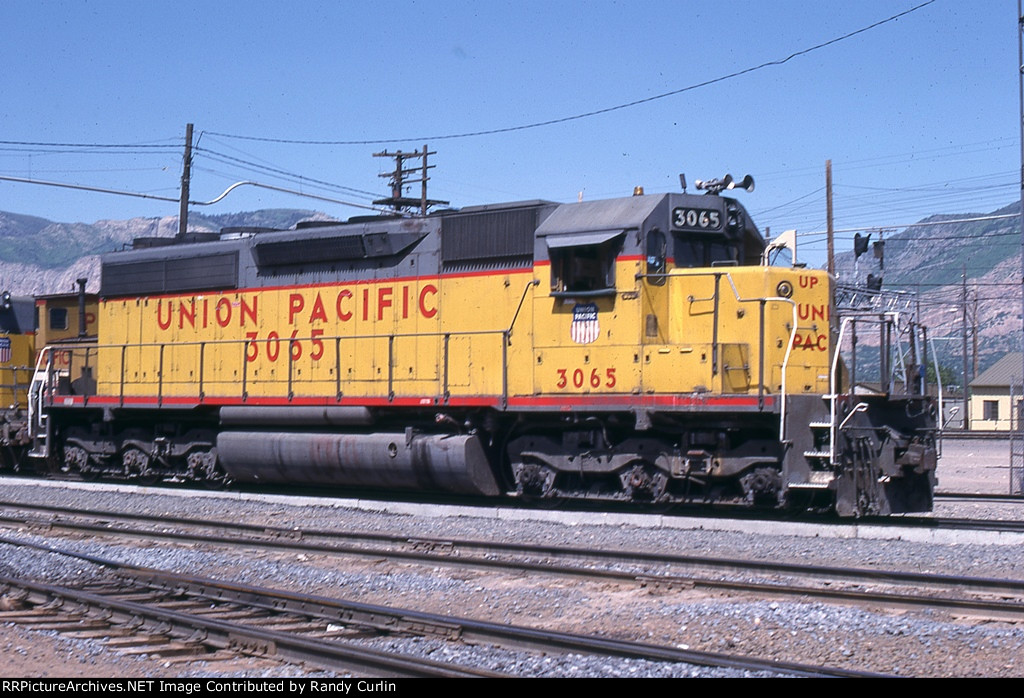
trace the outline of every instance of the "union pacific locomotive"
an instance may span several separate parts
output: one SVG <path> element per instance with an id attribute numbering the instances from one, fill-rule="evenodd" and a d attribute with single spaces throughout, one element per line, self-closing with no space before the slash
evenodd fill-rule
<path id="1" fill-rule="evenodd" d="M 724 196 L 724 184 L 703 194 L 667 193 L 567 204 L 538 200 L 441 211 L 419 216 L 380 215 L 286 230 L 242 229 L 136 241 L 134 248 L 104 256 L 99 298 L 81 298 L 80 337 L 40 345 L 23 438 L 28 458 L 57 473 L 76 476 L 308 484 L 557 500 L 572 497 L 666 504 L 692 502 L 823 510 L 854 516 L 931 510 L 936 456 L 935 405 L 925 386 L 920 328 L 896 311 L 837 312 L 831 277 L 821 270 L 763 265 L 766 242 L 738 200 Z M 40 326 L 67 297 L 38 299 Z M 864 379 L 869 363 L 878 377 Z"/>

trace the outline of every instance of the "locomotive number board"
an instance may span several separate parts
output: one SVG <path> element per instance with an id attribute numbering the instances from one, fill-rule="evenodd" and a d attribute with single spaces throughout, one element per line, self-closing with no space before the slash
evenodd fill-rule
<path id="1" fill-rule="evenodd" d="M 722 229 L 723 216 L 721 210 L 685 207 L 675 207 L 672 212 L 672 228 L 699 231 L 718 231 Z"/>

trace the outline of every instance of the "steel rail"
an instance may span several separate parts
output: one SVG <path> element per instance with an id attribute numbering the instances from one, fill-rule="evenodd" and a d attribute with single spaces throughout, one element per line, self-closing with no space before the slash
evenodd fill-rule
<path id="1" fill-rule="evenodd" d="M 402 632 L 458 639 L 467 643 L 487 643 L 509 648 L 609 656 L 809 677 L 881 677 L 885 674 L 683 649 L 597 636 L 591 636 L 470 619 L 240 584 L 138 566 L 34 543 L 0 538 L 0 543 L 23 546 L 84 560 L 130 576 L 155 589 L 190 594 L 212 600 L 243 603 L 249 606 L 393 632 Z M 143 613 L 174 626 L 182 615 L 188 623 L 191 616 L 91 594 L 99 607 L 107 603 L 128 620 Z M 276 643 L 280 640 L 288 652 L 301 648 L 303 639 L 284 634 L 238 626 L 250 634 L 265 632 L 266 639 Z M 230 632 L 237 625 L 210 619 L 202 627 L 230 639 Z M 89 598 L 89 593 L 76 593 L 79 600 Z M 58 594 L 76 591 L 58 587 Z M 28 583 L 31 588 L 51 586 Z M 0 576 L 0 583 L 8 582 L 7 578 Z M 312 652 L 323 651 L 317 645 Z"/>
<path id="2" fill-rule="evenodd" d="M 945 531 L 950 530 L 997 532 L 1008 533 L 1024 533 L 1024 520 L 998 520 L 957 518 L 935 517 L 927 520 L 927 524 L 910 524 L 909 527 L 926 528 Z"/>
<path id="3" fill-rule="evenodd" d="M 934 500 L 938 501 L 945 500 L 962 502 L 967 501 L 988 502 L 1002 504 L 1014 504 L 1019 505 L 1024 504 L 1024 495 L 989 493 L 976 493 L 945 491 L 936 491 L 933 496 Z"/>
<path id="4" fill-rule="evenodd" d="M 163 608 L 157 605 L 137 603 L 87 591 L 0 575 L 0 585 L 23 590 L 29 594 L 26 600 L 35 605 L 50 603 L 56 598 L 62 602 L 88 606 L 99 612 L 104 620 L 114 625 L 130 625 L 136 627 L 146 621 L 157 625 L 160 633 L 184 639 L 195 639 L 197 630 L 202 634 L 202 643 L 223 649 L 241 646 L 261 648 L 281 659 L 294 662 L 306 662 L 334 670 L 371 672 L 390 677 L 434 677 L 455 678 L 504 676 L 498 673 L 436 662 L 406 655 L 378 651 L 338 641 L 326 641 Z"/>
<path id="5" fill-rule="evenodd" d="M 801 598 L 812 597 L 854 605 L 882 604 L 891 609 L 941 608 L 951 612 L 969 612 L 1003 620 L 1024 621 L 1024 580 L 973 577 L 859 568 L 852 568 L 664 554 L 452 539 L 435 539 L 379 534 L 281 529 L 226 522 L 120 514 L 94 511 L 79 513 L 92 516 L 225 529 L 251 535 L 185 534 L 180 531 L 118 528 L 102 522 L 79 522 L 51 519 L 35 523 L 44 527 L 61 527 L 101 534 L 112 534 L 222 545 L 255 545 L 280 550 L 367 557 L 383 557 L 427 564 L 522 571 L 589 578 L 661 588 L 703 588 Z M 679 567 L 747 574 L 788 576 L 819 581 L 823 586 L 842 581 L 851 583 L 927 587 L 960 593 L 970 592 L 992 596 L 1017 596 L 1016 600 L 1003 598 L 976 599 L 917 593 L 876 592 L 751 580 L 736 581 L 688 575 L 610 569 L 609 565 Z M 22 517 L 0 516 L 0 521 L 30 526 L 34 523 Z M 529 556 L 533 560 L 495 558 L 494 555 Z M 62 508 L 39 505 L 39 509 L 56 512 Z M 597 559 L 606 564 L 602 567 L 592 566 Z M 331 542 L 315 542 L 310 538 L 321 538 Z M 565 564 L 572 559 L 585 564 Z"/>

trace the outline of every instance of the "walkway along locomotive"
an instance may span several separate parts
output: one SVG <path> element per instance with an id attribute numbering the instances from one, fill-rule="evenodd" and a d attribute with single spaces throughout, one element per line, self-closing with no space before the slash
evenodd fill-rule
<path id="1" fill-rule="evenodd" d="M 936 457 L 935 408 L 924 387 L 919 328 L 897 312 L 873 312 L 839 318 L 833 305 L 831 277 L 821 270 L 762 266 L 765 241 L 742 206 L 717 187 L 705 194 L 667 193 L 570 204 L 532 201 L 449 210 L 416 217 L 376 216 L 286 230 L 227 230 L 220 234 L 190 233 L 182 239 L 138 240 L 133 249 L 103 256 L 96 341 L 49 345 L 40 352 L 30 414 L 31 456 L 58 472 L 97 476 L 317 484 L 490 495 L 514 494 L 542 499 L 596 498 L 657 503 L 710 502 L 835 510 L 844 517 L 930 510 Z M 869 345 L 882 376 L 872 384 L 855 382 L 856 366 L 845 367 L 836 348 L 859 325 L 862 360 Z"/>

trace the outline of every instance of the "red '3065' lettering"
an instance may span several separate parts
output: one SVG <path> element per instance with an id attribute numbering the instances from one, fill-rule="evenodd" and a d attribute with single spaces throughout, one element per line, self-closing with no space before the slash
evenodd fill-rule
<path id="1" fill-rule="evenodd" d="M 577 389 L 587 388 L 596 389 L 603 387 L 609 389 L 614 388 L 616 384 L 616 368 L 607 368 L 602 372 L 595 367 L 588 372 L 582 368 L 569 369 L 561 368 L 556 370 L 557 378 L 556 387 L 560 389 L 568 389 L 570 386 Z"/>

